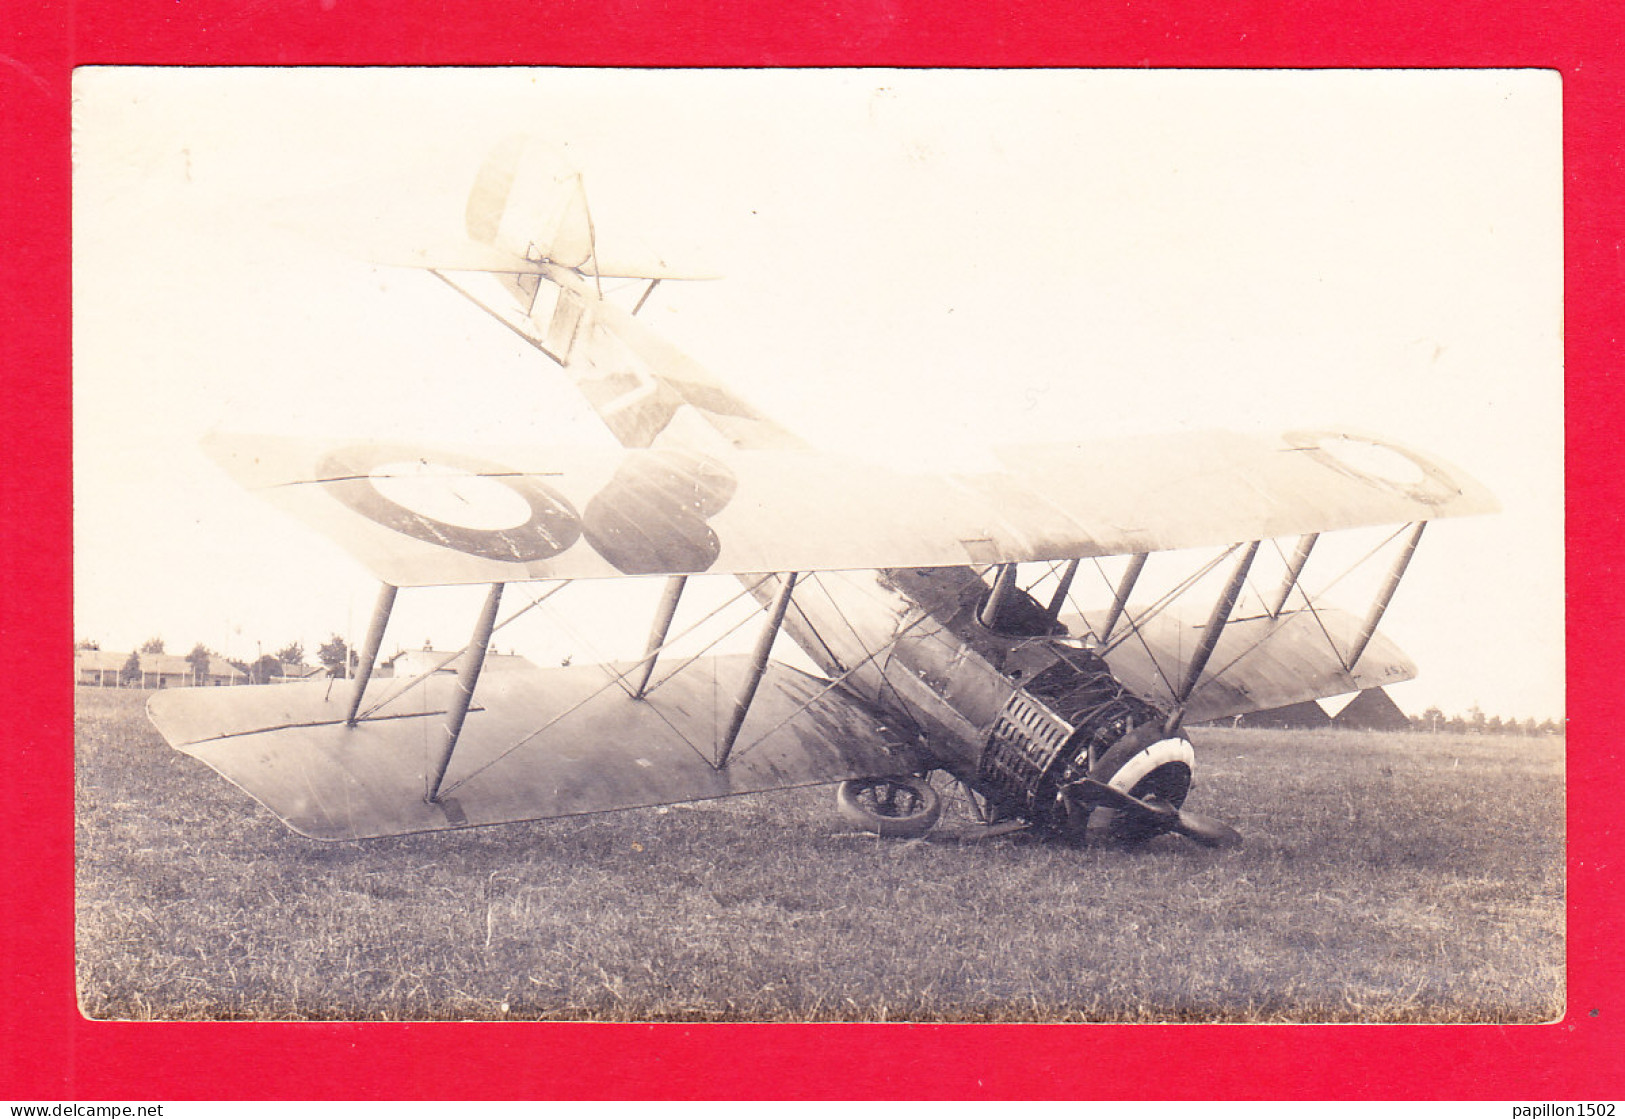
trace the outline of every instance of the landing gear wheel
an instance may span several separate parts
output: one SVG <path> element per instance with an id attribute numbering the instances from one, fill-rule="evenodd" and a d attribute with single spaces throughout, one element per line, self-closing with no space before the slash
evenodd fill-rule
<path id="1" fill-rule="evenodd" d="M 1088 776 L 1145 801 L 1166 803 L 1176 809 L 1181 808 L 1191 786 L 1194 769 L 1194 750 L 1189 740 L 1181 736 L 1166 737 L 1155 724 L 1132 731 L 1112 746 L 1096 763 Z M 1170 829 L 1136 813 L 1099 806 L 1089 813 L 1084 833 L 1089 842 L 1134 847 Z"/>
<path id="2" fill-rule="evenodd" d="M 912 838 L 924 835 L 935 825 L 943 810 L 939 793 L 922 777 L 888 777 L 855 779 L 841 782 L 837 790 L 837 806 L 843 818 L 856 827 L 886 837 Z"/>

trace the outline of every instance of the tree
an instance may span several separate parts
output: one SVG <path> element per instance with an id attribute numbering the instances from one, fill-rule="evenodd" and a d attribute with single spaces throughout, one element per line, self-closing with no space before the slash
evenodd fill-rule
<path id="1" fill-rule="evenodd" d="M 283 647 L 273 655 L 283 664 L 294 665 L 304 665 L 305 652 L 301 643 L 296 640 Z"/>
<path id="2" fill-rule="evenodd" d="M 1498 734 L 1502 733 L 1503 727 L 1503 719 L 1498 715 L 1489 718 L 1486 727 L 1487 733 L 1494 734 Z"/>
<path id="3" fill-rule="evenodd" d="M 353 664 L 356 658 L 350 651 L 346 641 L 341 635 L 334 633 L 328 642 L 320 646 L 317 653 L 318 658 L 331 676 L 342 677 L 346 675 L 347 665 Z"/>
<path id="4" fill-rule="evenodd" d="M 165 652 L 165 644 L 162 636 L 153 636 L 144 641 L 139 648 L 139 652 L 151 654 L 161 654 Z"/>
<path id="5" fill-rule="evenodd" d="M 142 677 L 142 671 L 139 656 L 137 652 L 132 651 L 121 668 L 119 674 L 119 679 L 121 686 L 139 685 Z"/>
<path id="6" fill-rule="evenodd" d="M 194 685 L 200 685 L 205 682 L 210 674 L 212 659 L 212 652 L 201 643 L 197 643 L 185 658 L 191 670 Z"/>
<path id="7" fill-rule="evenodd" d="M 75 650 L 96 651 L 100 649 L 99 642 L 93 639 L 81 638 L 75 642 Z"/>
<path id="8" fill-rule="evenodd" d="M 1427 708 L 1421 715 L 1422 729 L 1436 733 L 1446 721 L 1445 715 L 1436 704 Z"/>

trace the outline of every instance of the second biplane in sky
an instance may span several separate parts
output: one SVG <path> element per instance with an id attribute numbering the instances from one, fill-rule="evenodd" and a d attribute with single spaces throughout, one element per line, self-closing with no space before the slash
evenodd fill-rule
<path id="1" fill-rule="evenodd" d="M 1412 449 L 1345 431 L 1293 431 L 1271 439 L 1222 432 L 1006 449 L 993 469 L 941 475 L 888 470 L 814 451 L 649 330 L 635 314 L 670 269 L 600 260 L 580 179 L 535 192 L 512 145 L 486 163 L 467 205 L 468 250 L 432 269 L 562 366 L 624 448 L 611 451 L 557 447 L 455 449 L 415 444 L 217 436 L 210 450 L 238 480 L 337 540 L 383 582 L 354 680 L 260 688 L 176 690 L 153 697 L 149 713 L 169 743 L 213 767 L 306 837 L 344 840 L 572 815 L 838 781 L 842 814 L 880 834 L 922 835 L 941 811 L 934 770 L 959 781 L 986 822 L 1031 826 L 1060 837 L 1136 842 L 1171 830 L 1217 846 L 1239 838 L 1226 824 L 1184 810 L 1196 763 L 1186 725 L 1393 684 L 1416 670 L 1376 628 L 1429 520 L 1494 510 L 1494 499 L 1462 473 Z M 508 586 L 546 583 L 509 620 L 578 579 L 666 577 L 643 658 L 633 663 L 482 672 Z M 414 679 L 373 674 L 398 589 L 451 583 L 489 586 L 467 647 Z M 688 580 L 697 575 L 735 575 L 762 609 L 761 632 L 748 655 L 665 657 Z M 1389 567 L 1363 614 L 1332 608 L 1308 593 L 1301 577 L 1322 532 L 1390 525 Z M 1134 597 L 1150 556 L 1194 548 L 1214 553 L 1149 604 Z M 1080 564 L 1123 556 L 1108 605 L 1080 610 L 1073 591 Z M 1280 559 L 1254 613 L 1236 611 L 1260 553 Z M 648 284 L 634 308 L 604 297 L 605 277 L 637 277 Z M 792 638 L 822 676 L 772 660 L 779 634 Z M 1176 608 L 1195 586 L 1219 588 L 1192 614 Z"/>

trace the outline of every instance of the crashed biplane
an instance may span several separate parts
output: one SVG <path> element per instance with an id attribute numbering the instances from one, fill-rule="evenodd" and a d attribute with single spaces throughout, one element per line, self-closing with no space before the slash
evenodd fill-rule
<path id="1" fill-rule="evenodd" d="M 1334 431 L 1293 431 L 1274 439 L 1218 433 L 1006 449 L 992 469 L 940 475 L 884 469 L 814 451 L 650 331 L 636 312 L 672 268 L 601 260 L 579 178 L 543 216 L 505 147 L 480 172 L 466 211 L 469 251 L 425 265 L 560 365 L 623 446 L 611 451 L 557 447 L 453 449 L 405 443 L 328 443 L 268 437 L 214 437 L 209 450 L 241 483 L 335 538 L 382 581 L 354 679 L 263 688 L 178 690 L 154 696 L 149 713 L 166 740 L 238 784 L 299 834 L 328 841 L 377 837 L 690 801 L 811 784 L 837 783 L 840 812 L 881 835 L 921 835 L 942 809 L 934 771 L 959 781 L 988 828 L 1027 827 L 1065 838 L 1133 842 L 1171 831 L 1217 846 L 1239 838 L 1232 828 L 1184 809 L 1196 762 L 1186 725 L 1404 681 L 1415 668 L 1376 628 L 1429 520 L 1493 510 L 1483 488 L 1438 460 L 1376 438 Z M 510 584 L 546 584 L 507 620 L 581 579 L 665 577 L 643 658 L 630 663 L 482 671 Z M 389 680 L 373 674 L 398 589 L 456 583 L 490 587 L 468 643 L 440 671 Z M 666 656 L 684 590 L 694 575 L 734 575 L 762 610 L 760 635 L 748 655 Z M 1390 525 L 1389 568 L 1363 615 L 1331 607 L 1306 591 L 1302 576 L 1322 532 Z M 1149 605 L 1133 596 L 1152 555 L 1194 549 L 1216 552 Z M 1120 556 L 1108 606 L 1082 610 L 1073 591 L 1080 565 Z M 1250 614 L 1236 609 L 1262 551 L 1280 567 Z M 644 281 L 636 307 L 623 307 L 602 292 L 610 276 Z M 822 676 L 773 660 L 778 635 L 791 638 Z M 1195 586 L 1220 588 L 1194 615 L 1175 607 Z"/>

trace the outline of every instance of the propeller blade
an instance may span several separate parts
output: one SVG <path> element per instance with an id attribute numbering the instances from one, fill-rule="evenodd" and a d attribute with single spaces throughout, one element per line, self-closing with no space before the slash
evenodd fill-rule
<path id="1" fill-rule="evenodd" d="M 1181 810 L 1178 814 L 1177 825 L 1174 830 L 1200 844 L 1214 848 L 1225 848 L 1239 845 L 1242 841 L 1241 833 L 1223 822 L 1213 818 Z"/>
<path id="2" fill-rule="evenodd" d="M 1166 830 L 1177 832 L 1205 846 L 1216 848 L 1237 846 L 1243 839 L 1237 830 L 1213 818 L 1175 808 L 1166 802 L 1142 800 L 1096 779 L 1086 777 L 1074 782 L 1066 792 L 1078 794 L 1085 803 L 1129 811 L 1156 822 Z"/>

